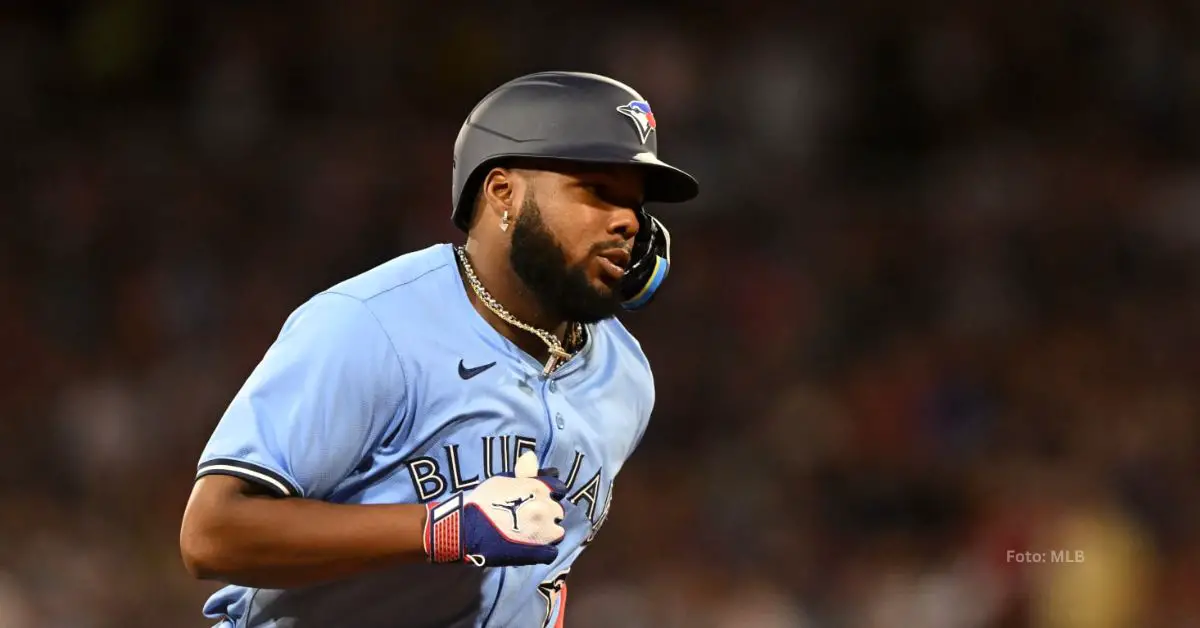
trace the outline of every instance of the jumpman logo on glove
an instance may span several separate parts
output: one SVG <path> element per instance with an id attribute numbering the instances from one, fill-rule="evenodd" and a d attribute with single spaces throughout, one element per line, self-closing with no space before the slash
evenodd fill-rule
<path id="1" fill-rule="evenodd" d="M 513 531 L 520 531 L 518 516 L 518 509 L 522 506 L 535 498 L 534 494 L 530 493 L 527 497 L 521 497 L 505 502 L 492 504 L 492 508 L 509 511 L 513 518 L 513 523 L 512 527 Z"/>

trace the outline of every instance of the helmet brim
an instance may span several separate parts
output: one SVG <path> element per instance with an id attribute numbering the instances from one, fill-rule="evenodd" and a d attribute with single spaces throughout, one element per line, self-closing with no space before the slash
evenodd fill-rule
<path id="1" fill-rule="evenodd" d="M 699 183 L 692 175 L 653 156 L 648 158 L 639 159 L 634 162 L 643 165 L 647 168 L 645 195 L 646 202 L 663 203 L 680 203 L 692 200 L 699 195 Z"/>
<path id="2" fill-rule="evenodd" d="M 630 165 L 644 169 L 646 176 L 644 194 L 646 203 L 680 203 L 690 201 L 699 195 L 699 182 L 689 173 L 660 159 L 649 151 L 632 153 L 625 146 L 600 145 L 580 146 L 546 146 L 539 150 L 522 154 L 512 153 L 501 158 L 524 158 L 540 160 L 570 162 L 585 164 Z"/>

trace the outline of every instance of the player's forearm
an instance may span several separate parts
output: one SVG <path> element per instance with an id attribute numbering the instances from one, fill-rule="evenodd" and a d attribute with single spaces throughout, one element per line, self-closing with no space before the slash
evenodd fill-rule
<path id="1" fill-rule="evenodd" d="M 181 550 L 188 569 L 195 577 L 265 588 L 286 588 L 323 582 L 394 564 L 427 560 L 422 541 L 425 511 L 422 505 L 339 505 L 308 499 L 237 496 L 225 500 L 219 505 L 190 503 L 181 532 Z"/>

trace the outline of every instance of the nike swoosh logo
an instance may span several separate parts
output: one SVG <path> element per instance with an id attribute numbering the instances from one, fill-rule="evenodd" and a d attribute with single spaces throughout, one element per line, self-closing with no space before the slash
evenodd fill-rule
<path id="1" fill-rule="evenodd" d="M 468 368 L 466 368 L 461 358 L 458 367 L 458 375 L 464 380 L 468 380 L 486 371 L 497 364 L 493 362 L 479 366 Z"/>

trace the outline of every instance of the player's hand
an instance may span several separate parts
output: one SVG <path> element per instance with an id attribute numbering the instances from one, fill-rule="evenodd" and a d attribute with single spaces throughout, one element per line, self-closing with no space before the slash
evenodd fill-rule
<path id="1" fill-rule="evenodd" d="M 505 566 L 552 563 L 558 555 L 557 544 L 563 539 L 565 531 L 560 525 L 565 513 L 561 502 L 567 489 L 557 476 L 557 471 L 550 469 L 539 471 L 536 454 L 527 451 L 517 461 L 513 473 L 493 476 L 468 493 L 458 493 L 443 502 L 428 505 L 424 547 L 432 563 L 447 563 L 469 561 L 478 566 Z"/>

